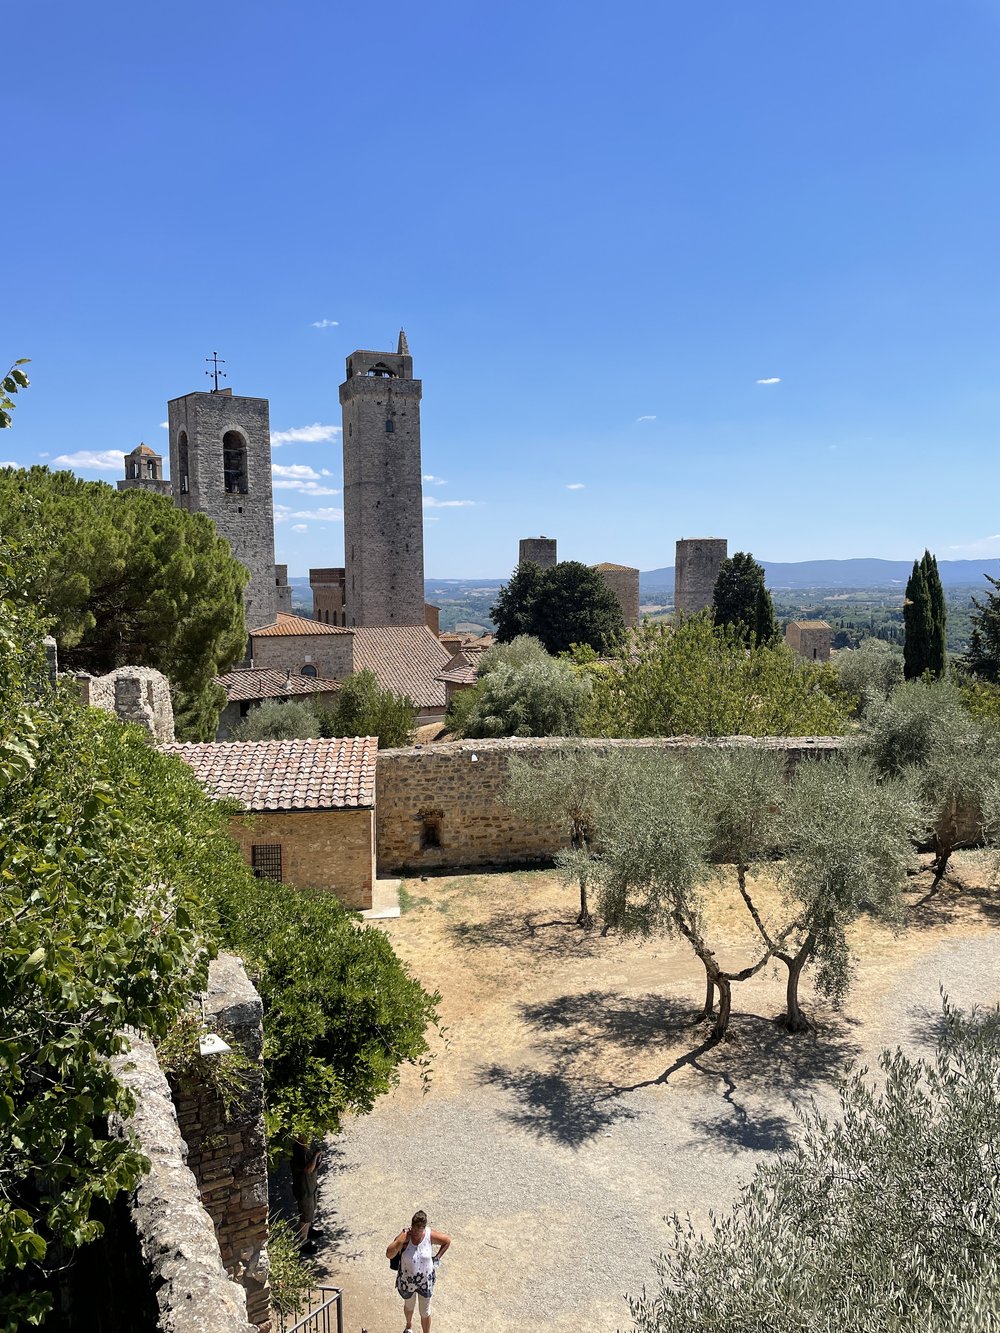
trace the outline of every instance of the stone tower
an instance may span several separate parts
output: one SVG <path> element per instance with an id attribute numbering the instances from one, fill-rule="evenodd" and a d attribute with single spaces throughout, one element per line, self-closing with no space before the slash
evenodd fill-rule
<path id="1" fill-rule="evenodd" d="M 347 360 L 346 378 L 339 391 L 343 417 L 343 433 L 346 626 L 424 625 L 423 521 L 420 440 L 421 381 L 413 378 L 412 362 L 405 335 L 401 330 L 396 353 L 356 350 Z"/>
<path id="2" fill-rule="evenodd" d="M 250 572 L 250 580 L 243 592 L 248 630 L 274 623 L 277 607 L 269 419 L 269 407 L 267 399 L 233 396 L 230 388 L 209 392 L 195 392 L 168 402 L 172 498 L 179 507 L 211 516 L 235 556 Z"/>
<path id="3" fill-rule="evenodd" d="M 625 628 L 634 628 L 640 623 L 640 569 L 609 562 L 603 562 L 592 567 L 600 574 L 605 584 L 617 599 L 621 607 Z"/>
<path id="4" fill-rule="evenodd" d="M 713 606 L 714 587 L 722 564 L 727 557 L 728 539 L 716 538 L 680 539 L 676 541 L 674 610 L 689 615 Z"/>
<path id="5" fill-rule="evenodd" d="M 141 489 L 167 495 L 171 494 L 170 482 L 163 477 L 162 456 L 145 443 L 141 443 L 130 453 L 124 456 L 125 477 L 117 482 L 117 490 Z"/>
<path id="6" fill-rule="evenodd" d="M 524 538 L 519 541 L 519 563 L 532 562 L 542 568 L 548 568 L 554 566 L 557 562 L 557 541 L 543 536 L 535 538 Z"/>

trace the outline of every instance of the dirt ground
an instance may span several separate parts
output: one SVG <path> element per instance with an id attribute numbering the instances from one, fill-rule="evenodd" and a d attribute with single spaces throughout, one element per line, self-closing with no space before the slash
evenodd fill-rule
<path id="1" fill-rule="evenodd" d="M 858 963 L 850 996 L 840 1015 L 818 1003 L 804 979 L 803 999 L 814 1030 L 792 1038 L 774 1021 L 782 1010 L 784 970 L 779 964 L 736 988 L 730 1041 L 707 1046 L 707 1026 L 696 1017 L 704 992 L 704 971 L 685 943 L 659 937 L 644 943 L 582 932 L 574 923 L 575 893 L 546 870 L 405 881 L 402 917 L 380 924 L 417 977 L 440 995 L 444 1037 L 434 1040 L 434 1080 L 425 1096 L 415 1070 L 405 1070 L 398 1089 L 331 1142 L 320 1197 L 327 1228 L 322 1257 L 326 1280 L 343 1288 L 348 1333 L 399 1331 L 403 1322 L 384 1248 L 418 1206 L 455 1242 L 441 1267 L 433 1304 L 436 1331 L 629 1329 L 626 1294 L 654 1278 L 652 1261 L 668 1234 L 664 1219 L 676 1212 L 704 1225 L 710 1209 L 724 1209 L 762 1156 L 787 1148 L 796 1132 L 796 1108 L 814 1100 L 834 1109 L 838 1079 L 853 1062 L 872 1063 L 883 1045 L 925 1050 L 933 1041 L 941 1011 L 940 987 L 961 1006 L 995 1003 L 1000 995 L 1000 894 L 984 887 L 984 863 L 972 853 L 957 859 L 956 882 L 931 903 L 921 903 L 927 879 L 914 880 L 903 932 L 864 922 L 853 931 Z M 731 883 L 708 895 L 709 934 L 723 964 L 742 965 L 755 955 L 753 929 Z M 781 911 L 774 885 L 762 882 L 755 891 L 766 914 Z"/>

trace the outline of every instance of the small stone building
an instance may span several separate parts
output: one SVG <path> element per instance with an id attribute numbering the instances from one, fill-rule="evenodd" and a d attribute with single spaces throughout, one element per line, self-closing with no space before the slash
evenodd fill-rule
<path id="1" fill-rule="evenodd" d="M 377 738 L 349 738 L 247 742 L 176 743 L 163 748 L 186 762 L 209 794 L 237 802 L 249 817 L 235 816 L 229 828 L 256 877 L 332 892 L 350 909 L 370 910 L 375 878 L 375 795 Z"/>
<path id="2" fill-rule="evenodd" d="M 279 612 L 274 623 L 250 631 L 251 645 L 251 658 L 254 668 L 339 681 L 353 671 L 352 630 L 343 627 L 323 623 L 301 616 Z"/>
<path id="3" fill-rule="evenodd" d="M 229 738 L 237 725 L 252 709 L 267 700 L 283 702 L 293 699 L 311 702 L 319 709 L 330 709 L 334 704 L 342 683 L 337 680 L 266 669 L 237 669 L 215 679 L 226 690 L 227 703 L 220 717 L 216 739 L 221 741 Z"/>
<path id="4" fill-rule="evenodd" d="M 798 655 L 809 660 L 828 661 L 830 657 L 833 632 L 832 627 L 824 620 L 789 621 L 785 631 L 785 641 Z"/>

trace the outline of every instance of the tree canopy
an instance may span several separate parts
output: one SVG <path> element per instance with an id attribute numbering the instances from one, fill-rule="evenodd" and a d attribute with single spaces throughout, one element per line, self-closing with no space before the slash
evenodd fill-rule
<path id="1" fill-rule="evenodd" d="M 581 677 L 567 661 L 550 657 L 537 641 L 526 636 L 519 636 L 509 644 L 499 644 L 482 655 L 477 683 L 457 696 L 450 718 L 450 725 L 466 736 L 480 738 L 511 736 L 571 736 L 581 734 L 590 691 L 590 681 Z"/>
<path id="2" fill-rule="evenodd" d="M 721 626 L 729 626 L 737 630 L 743 642 L 763 645 L 772 644 L 779 635 L 771 597 L 766 587 L 764 569 L 750 553 L 738 552 L 721 563 L 713 594 L 713 611 L 715 623 Z"/>
<path id="3" fill-rule="evenodd" d="M 417 710 L 411 698 L 381 687 L 374 673 L 364 669 L 347 677 L 343 682 L 332 707 L 320 713 L 321 734 L 325 736 L 377 736 L 382 749 L 410 744 L 414 730 Z"/>
<path id="4" fill-rule="evenodd" d="M 167 676 L 172 686 L 178 733 L 184 739 L 213 739 L 225 696 L 212 679 L 242 658 L 247 644 L 241 592 L 249 576 L 207 516 L 181 510 L 168 497 L 136 489 L 120 493 L 104 483 L 83 481 L 70 474 L 36 467 L 29 470 L 0 469 L 0 529 L 34 555 L 39 571 L 36 593 L 41 610 L 51 621 L 63 668 L 100 674 L 125 664 L 155 667 Z"/>
<path id="5" fill-rule="evenodd" d="M 975 675 L 990 683 L 1000 683 L 1000 579 L 986 574 L 985 578 L 990 586 L 986 591 L 984 600 L 973 597 L 972 629 L 965 658 L 966 667 Z"/>
<path id="6" fill-rule="evenodd" d="M 904 605 L 904 668 L 906 679 L 918 679 L 926 672 L 938 679 L 945 673 L 947 663 L 946 640 L 946 610 L 943 590 L 935 557 L 926 549 L 923 557 L 915 563 L 906 587 Z"/>
<path id="7" fill-rule="evenodd" d="M 551 655 L 565 652 L 575 645 L 588 645 L 599 653 L 611 646 L 623 632 L 624 622 L 620 604 L 597 571 L 579 562 L 564 561 L 545 569 L 532 562 L 519 563 L 508 583 L 502 587 L 490 612 L 499 642 L 508 642 L 520 635 L 535 636 Z"/>

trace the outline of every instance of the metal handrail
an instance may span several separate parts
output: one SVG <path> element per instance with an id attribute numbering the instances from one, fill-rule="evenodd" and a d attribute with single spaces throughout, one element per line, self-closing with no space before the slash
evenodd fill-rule
<path id="1" fill-rule="evenodd" d="M 284 1313 L 281 1316 L 281 1333 L 335 1333 L 344 1333 L 342 1290 L 337 1288 L 322 1286 L 309 1295 L 309 1308 L 306 1314 L 297 1319 L 291 1326 L 286 1326 Z M 334 1313 L 336 1318 L 335 1325 L 332 1318 Z"/>

